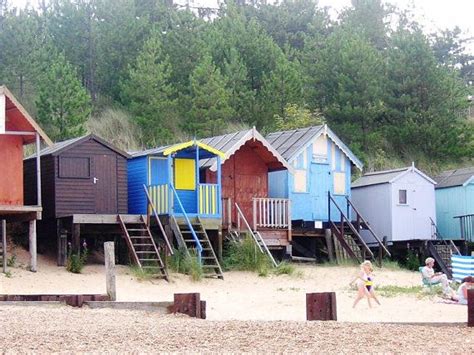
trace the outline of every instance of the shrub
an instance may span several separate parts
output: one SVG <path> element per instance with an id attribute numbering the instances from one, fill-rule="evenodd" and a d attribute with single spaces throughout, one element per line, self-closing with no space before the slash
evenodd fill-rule
<path id="1" fill-rule="evenodd" d="M 295 266 L 286 261 L 282 261 L 274 270 L 274 274 L 277 275 L 292 275 L 294 274 L 296 270 Z"/>
<path id="2" fill-rule="evenodd" d="M 420 266 L 420 261 L 418 255 L 412 250 L 408 250 L 406 259 L 404 265 L 405 268 L 409 270 L 415 271 L 419 271 L 418 270 Z"/>
<path id="3" fill-rule="evenodd" d="M 15 254 L 14 254 L 9 258 L 7 260 L 7 266 L 10 267 L 14 267 L 16 263 L 16 260 L 17 258 Z"/>
<path id="4" fill-rule="evenodd" d="M 261 253 L 254 241 L 248 235 L 240 241 L 232 242 L 226 252 L 226 255 L 224 259 L 224 264 L 227 269 L 246 271 L 252 271 L 256 272 L 261 276 L 267 276 L 272 265 L 271 261 L 267 255 Z"/>
<path id="5" fill-rule="evenodd" d="M 178 249 L 175 249 L 173 254 L 168 260 L 168 267 L 172 270 L 176 272 L 186 274 L 190 276 L 193 281 L 198 281 L 202 279 L 203 275 L 203 269 L 201 264 L 198 259 L 196 250 L 189 252 L 184 248 L 182 247 Z"/>
<path id="6" fill-rule="evenodd" d="M 68 272 L 80 274 L 87 260 L 87 249 L 83 249 L 85 250 L 80 254 L 74 254 L 70 252 L 69 251 L 66 268 Z"/>

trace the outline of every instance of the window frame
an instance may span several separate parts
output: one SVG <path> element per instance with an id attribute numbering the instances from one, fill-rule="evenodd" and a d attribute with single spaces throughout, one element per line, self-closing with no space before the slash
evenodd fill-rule
<path id="1" fill-rule="evenodd" d="M 91 157 L 77 156 L 60 156 L 58 160 L 58 179 L 71 179 L 86 180 L 91 179 L 92 175 L 92 161 Z M 88 176 L 77 176 L 63 175 L 63 169 L 61 168 L 62 164 L 65 160 L 74 160 L 72 159 L 81 160 L 87 160 L 88 166 Z"/>
<path id="2" fill-rule="evenodd" d="M 400 205 L 404 206 L 408 205 L 408 193 L 407 189 L 398 189 L 398 205 Z M 403 203 L 401 197 L 402 197 L 401 193 L 404 192 L 404 201 Z"/>

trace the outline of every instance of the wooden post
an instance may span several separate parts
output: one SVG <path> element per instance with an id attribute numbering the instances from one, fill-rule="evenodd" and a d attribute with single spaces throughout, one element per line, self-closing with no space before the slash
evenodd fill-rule
<path id="1" fill-rule="evenodd" d="M 40 155 L 41 151 L 40 140 L 40 136 L 38 132 L 36 132 L 36 167 L 37 187 L 37 205 L 40 206 L 42 205 L 42 201 L 41 182 L 41 166 Z"/>
<path id="2" fill-rule="evenodd" d="M 306 312 L 308 321 L 315 321 L 313 320 L 326 321 L 330 320 L 337 321 L 336 296 L 335 292 L 325 292 L 321 293 L 306 293 Z"/>
<path id="3" fill-rule="evenodd" d="M 72 252 L 77 254 L 80 255 L 80 224 L 72 224 Z"/>
<path id="4" fill-rule="evenodd" d="M 467 323 L 468 327 L 474 327 L 474 289 L 469 289 L 468 292 L 468 306 L 467 304 L 468 312 L 468 319 Z"/>
<path id="5" fill-rule="evenodd" d="M 6 273 L 7 271 L 7 247 L 6 228 L 6 220 L 2 220 L 1 223 L 2 243 L 2 250 L 3 256 L 2 254 L 3 262 L 3 272 Z"/>
<path id="6" fill-rule="evenodd" d="M 115 255 L 114 242 L 105 242 L 104 245 L 105 267 L 106 271 L 106 286 L 107 294 L 111 301 L 116 301 L 116 286 L 115 263 Z"/>
<path id="7" fill-rule="evenodd" d="M 325 229 L 325 236 L 327 247 L 329 259 L 329 261 L 333 262 L 334 260 L 334 253 L 332 241 L 332 236 L 331 229 L 327 228 L 329 229 Z"/>
<path id="8" fill-rule="evenodd" d="M 219 261 L 222 262 L 223 260 L 223 236 L 222 227 L 219 227 L 217 232 L 218 234 L 218 241 L 217 256 Z"/>
<path id="9" fill-rule="evenodd" d="M 35 272 L 37 271 L 37 240 L 36 223 L 36 219 L 29 221 L 29 250 L 31 259 L 30 266 L 30 271 Z"/>

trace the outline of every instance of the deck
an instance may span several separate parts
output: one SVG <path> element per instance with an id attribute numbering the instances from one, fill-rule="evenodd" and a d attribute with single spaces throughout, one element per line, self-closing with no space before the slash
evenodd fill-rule
<path id="1" fill-rule="evenodd" d="M 42 207 L 38 206 L 32 206 L 10 205 L 0 205 L 0 219 L 5 219 L 10 222 L 20 222 L 24 221 L 37 220 L 41 219 Z"/>

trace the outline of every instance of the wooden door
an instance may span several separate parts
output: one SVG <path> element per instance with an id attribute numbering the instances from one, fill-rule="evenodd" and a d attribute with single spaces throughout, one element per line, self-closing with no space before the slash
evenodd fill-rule
<path id="1" fill-rule="evenodd" d="M 249 224 L 252 225 L 253 221 L 253 198 L 263 197 L 267 197 L 267 185 L 266 176 L 258 175 L 257 174 L 253 175 L 247 174 L 245 175 L 241 174 L 237 174 L 235 178 L 235 185 L 236 189 L 235 194 L 235 200 L 238 204 L 242 211 Z M 234 218 L 237 219 L 237 214 Z"/>
<path id="2" fill-rule="evenodd" d="M 117 182 L 116 159 L 116 155 L 98 155 L 94 157 L 94 173 L 93 182 L 95 185 L 95 199 L 96 213 L 103 214 L 113 214 L 117 213 Z"/>

